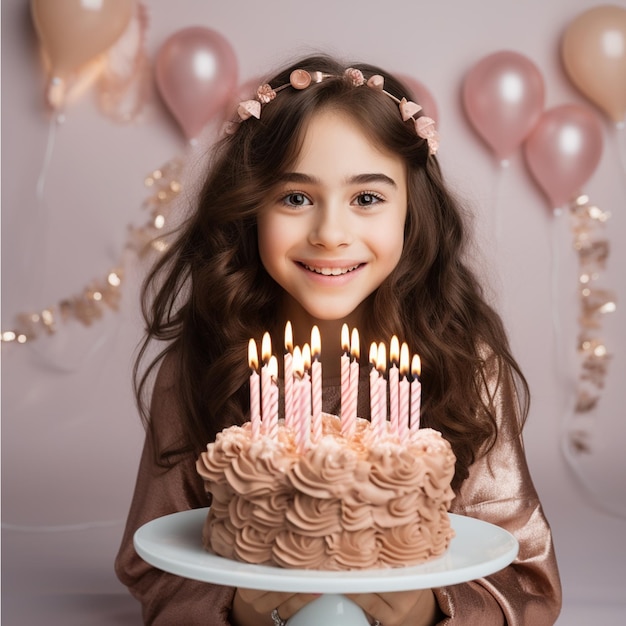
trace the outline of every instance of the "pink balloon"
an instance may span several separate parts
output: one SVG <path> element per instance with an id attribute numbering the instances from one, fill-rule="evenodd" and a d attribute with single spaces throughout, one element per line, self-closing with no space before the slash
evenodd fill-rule
<path id="1" fill-rule="evenodd" d="M 526 57 L 513 51 L 502 51 L 488 55 L 471 68 L 464 81 L 462 93 L 463 104 L 468 118 L 480 136 L 500 159 L 506 159 L 521 145 L 539 119 L 544 107 L 545 93 L 543 77 L 535 64 Z"/>
<path id="2" fill-rule="evenodd" d="M 167 39 L 158 51 L 155 62 L 156 83 L 159 91 L 169 110 L 177 121 L 188 139 L 194 139 L 212 118 L 230 102 L 238 81 L 238 68 L 236 56 L 229 42 L 219 32 L 203 27 L 189 27 L 175 33 Z"/>
<path id="3" fill-rule="evenodd" d="M 433 119 L 435 122 L 439 122 L 438 109 L 435 99 L 432 94 L 425 85 L 416 79 L 405 74 L 397 74 L 397 77 L 411 89 L 415 96 L 417 103 L 423 107 L 423 111 L 425 115 Z"/>
<path id="4" fill-rule="evenodd" d="M 603 146 L 603 129 L 599 118 L 589 108 L 575 104 L 567 104 L 556 107 L 545 112 L 528 138 L 524 146 L 525 159 L 533 177 L 550 202 L 553 209 L 557 209 L 573 199 L 594 172 L 601 158 Z"/>

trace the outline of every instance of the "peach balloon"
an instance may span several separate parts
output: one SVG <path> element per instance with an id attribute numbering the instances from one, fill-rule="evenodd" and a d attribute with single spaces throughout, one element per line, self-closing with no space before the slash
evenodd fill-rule
<path id="1" fill-rule="evenodd" d="M 82 66 L 110 48 L 120 37 L 130 22 L 135 5 L 134 0 L 100 0 L 96 3 L 83 0 L 31 0 L 31 14 L 40 43 L 50 66 L 50 74 L 51 82 L 62 83 L 74 72 Z M 50 104 L 61 104 L 54 101 Z"/>
<path id="2" fill-rule="evenodd" d="M 614 122 L 623 124 L 626 113 L 626 8 L 613 5 L 606 5 L 593 8 L 581 14 L 568 25 L 562 40 L 561 50 L 564 67 L 573 84 L 591 101 L 607 114 Z"/>
<path id="3" fill-rule="evenodd" d="M 587 107 L 575 104 L 567 104 L 550 109 L 544 113 L 524 144 L 525 159 L 533 178 L 549 200 L 553 209 L 557 210 L 576 196 L 594 172 L 601 158 L 603 147 L 603 131 L 601 122 L 597 115 Z"/>
<path id="4" fill-rule="evenodd" d="M 512 51 L 501 51 L 486 56 L 473 66 L 467 74 L 463 84 L 462 93 L 463 104 L 468 118 L 480 136 L 500 159 L 505 160 L 518 148 L 534 127 L 544 108 L 545 91 L 543 77 L 533 62 L 523 55 Z"/>
<path id="5" fill-rule="evenodd" d="M 211 119 L 231 103 L 237 86 L 238 68 L 236 56 L 230 44 L 220 33 L 206 27 L 189 27 L 176 32 L 167 39 L 158 51 L 155 63 L 156 84 L 163 99 L 169 110 L 180 126 L 187 139 L 195 139 Z"/>

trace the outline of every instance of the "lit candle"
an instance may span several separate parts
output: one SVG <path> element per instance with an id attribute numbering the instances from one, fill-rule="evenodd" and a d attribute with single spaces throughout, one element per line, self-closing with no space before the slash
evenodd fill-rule
<path id="1" fill-rule="evenodd" d="M 400 352 L 400 373 L 401 379 L 399 385 L 399 416 L 398 420 L 399 430 L 399 437 L 401 442 L 405 443 L 408 435 L 410 414 L 409 413 L 409 383 L 407 378 L 409 370 L 409 351 L 407 343 L 403 343 Z"/>
<path id="2" fill-rule="evenodd" d="M 321 338 L 318 326 L 313 326 L 311 337 L 311 347 L 313 360 L 311 366 L 312 394 L 312 439 L 313 443 L 317 443 L 321 439 L 322 433 L 322 368 L 320 360 L 321 350 Z"/>
<path id="3" fill-rule="evenodd" d="M 271 397 L 271 379 L 269 369 L 269 362 L 271 355 L 271 339 L 269 333 L 265 332 L 263 336 L 262 341 L 262 359 L 263 365 L 261 369 L 261 402 L 262 424 L 263 434 L 267 435 L 267 427 L 269 424 L 269 420 Z"/>
<path id="4" fill-rule="evenodd" d="M 413 379 L 411 383 L 410 421 L 410 430 L 412 435 L 416 433 L 420 426 L 421 398 L 421 384 L 419 378 L 421 371 L 421 361 L 419 355 L 414 355 L 412 360 L 411 369 Z"/>
<path id="5" fill-rule="evenodd" d="M 369 360 L 371 367 L 369 378 L 370 386 L 370 420 L 375 432 L 377 436 L 381 434 L 381 428 L 378 417 L 378 373 L 376 365 L 377 357 L 377 346 L 375 342 L 370 345 Z"/>
<path id="6" fill-rule="evenodd" d="M 311 383 L 311 378 L 310 374 L 311 370 L 311 350 L 309 344 L 305 343 L 302 349 L 302 355 L 304 372 L 303 376 L 304 390 L 304 395 L 301 399 L 301 403 L 304 399 L 303 410 L 308 420 L 311 415 L 312 392 Z"/>
<path id="7" fill-rule="evenodd" d="M 272 355 L 269 360 L 268 367 L 271 382 L 270 387 L 269 420 L 266 430 L 266 434 L 272 439 L 276 440 L 278 435 L 278 403 L 279 399 L 278 380 L 278 364 L 276 356 Z"/>
<path id="8" fill-rule="evenodd" d="M 293 358 L 292 354 L 293 348 L 293 335 L 291 322 L 288 320 L 285 330 L 285 343 L 284 366 L 284 391 L 285 413 L 285 426 L 291 427 L 294 419 L 293 390 Z"/>
<path id="9" fill-rule="evenodd" d="M 294 365 L 295 378 L 294 387 L 296 391 L 295 395 L 298 400 L 298 405 L 296 410 L 297 418 L 295 433 L 297 452 L 301 454 L 306 450 L 308 444 L 310 427 L 310 420 L 308 412 L 308 403 L 306 390 L 307 386 L 304 380 L 304 363 L 301 352 L 298 347 L 294 347 Z"/>
<path id="10" fill-rule="evenodd" d="M 302 391 L 302 385 L 300 384 L 303 374 L 303 363 L 301 350 L 299 346 L 294 346 L 293 351 L 293 419 L 290 426 L 296 433 L 300 427 L 301 418 L 300 411 L 301 403 L 300 398 Z"/>
<path id="11" fill-rule="evenodd" d="M 379 418 L 384 433 L 386 430 L 385 426 L 387 419 L 387 382 L 384 375 L 387 368 L 386 347 L 384 343 L 380 342 L 378 346 L 377 363 L 377 367 L 379 375 L 378 382 L 379 389 L 378 400 L 378 406 Z"/>
<path id="12" fill-rule="evenodd" d="M 390 411 L 390 420 L 392 433 L 396 435 L 399 434 L 399 372 L 398 368 L 400 348 L 398 338 L 394 335 L 391 340 L 390 347 L 390 358 L 391 366 L 389 370 L 389 389 Z"/>
<path id="13" fill-rule="evenodd" d="M 341 341 L 343 353 L 341 357 L 341 409 L 342 431 L 344 430 L 343 422 L 348 419 L 348 406 L 347 408 L 350 379 L 350 359 L 349 355 L 350 347 L 350 343 L 349 330 L 347 324 L 343 324 L 341 332 Z"/>
<path id="14" fill-rule="evenodd" d="M 357 407 L 359 378 L 359 368 L 360 346 L 358 330 L 356 328 L 352 330 L 350 346 L 351 361 L 350 364 L 350 376 L 348 392 L 347 411 L 347 415 L 345 420 L 342 419 L 342 435 L 346 437 L 352 437 L 356 428 Z"/>
<path id="15" fill-rule="evenodd" d="M 250 338 L 248 348 L 248 356 L 249 366 L 251 370 L 250 379 L 250 417 L 252 432 L 252 439 L 258 438 L 260 431 L 260 382 L 259 375 L 257 371 L 258 365 L 258 356 L 256 342 Z"/>

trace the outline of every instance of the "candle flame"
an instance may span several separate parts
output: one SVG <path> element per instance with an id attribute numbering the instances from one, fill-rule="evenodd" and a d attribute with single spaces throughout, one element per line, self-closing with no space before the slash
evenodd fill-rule
<path id="1" fill-rule="evenodd" d="M 311 348 L 312 354 L 314 358 L 318 358 L 321 353 L 321 338 L 319 329 L 315 324 L 312 329 L 311 336 Z"/>
<path id="2" fill-rule="evenodd" d="M 405 377 L 408 375 L 410 362 L 409 349 L 407 343 L 402 343 L 400 353 L 400 371 L 401 375 Z"/>
<path id="3" fill-rule="evenodd" d="M 418 355 L 414 355 L 412 360 L 411 369 L 412 373 L 414 377 L 419 377 L 421 373 L 421 360 L 419 356 Z"/>
<path id="4" fill-rule="evenodd" d="M 353 359 L 358 360 L 360 356 L 360 343 L 358 330 L 355 327 L 352 331 L 351 342 L 351 355 Z"/>
<path id="5" fill-rule="evenodd" d="M 306 371 L 310 370 L 311 364 L 311 350 L 309 344 L 305 343 L 302 349 L 302 355 L 304 370 Z"/>
<path id="6" fill-rule="evenodd" d="M 399 360 L 400 352 L 400 347 L 398 337 L 395 335 L 393 335 L 390 344 L 390 362 L 391 362 L 397 365 Z"/>
<path id="7" fill-rule="evenodd" d="M 271 356 L 271 339 L 269 333 L 265 332 L 262 339 L 262 357 L 263 363 L 268 363 Z"/>
<path id="8" fill-rule="evenodd" d="M 377 362 L 377 345 L 374 341 L 370 346 L 369 355 L 369 360 L 372 365 L 376 366 Z"/>
<path id="9" fill-rule="evenodd" d="M 290 321 L 287 321 L 285 329 L 285 337 L 284 341 L 285 343 L 285 347 L 287 351 L 292 352 L 293 348 L 293 336 L 292 325 Z"/>
<path id="10" fill-rule="evenodd" d="M 381 341 L 378 345 L 377 362 L 377 369 L 381 374 L 385 372 L 387 363 L 386 350 L 386 345 Z"/>
<path id="11" fill-rule="evenodd" d="M 254 339 L 250 339 L 248 347 L 248 359 L 250 368 L 256 371 L 258 367 L 258 356 L 257 347 L 256 343 Z"/>
<path id="12" fill-rule="evenodd" d="M 349 338 L 349 330 L 347 324 L 343 324 L 341 332 L 341 340 L 342 348 L 345 353 L 348 353 L 350 349 Z"/>
<path id="13" fill-rule="evenodd" d="M 303 360 L 302 356 L 302 352 L 299 346 L 295 346 L 293 350 L 293 368 L 294 372 L 299 378 L 303 378 L 304 368 Z"/>
<path id="14" fill-rule="evenodd" d="M 278 378 L 278 364 L 276 356 L 272 355 L 269 360 L 268 366 L 268 370 L 271 378 L 275 383 Z"/>

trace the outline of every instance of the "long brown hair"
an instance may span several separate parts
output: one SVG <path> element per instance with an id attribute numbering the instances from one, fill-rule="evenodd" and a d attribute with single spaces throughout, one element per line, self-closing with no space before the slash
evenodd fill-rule
<path id="1" fill-rule="evenodd" d="M 274 88 L 288 83 L 291 71 L 300 68 L 334 76 L 300 91 L 288 87 L 263 108 L 261 119 L 245 120 L 235 131 L 218 142 L 195 211 L 146 279 L 142 292 L 143 312 L 148 328 L 135 365 L 135 391 L 145 422 L 150 423 L 144 396 L 151 375 L 164 357 L 173 360 L 175 388 L 182 411 L 184 437 L 175 448 L 159 451 L 161 461 L 176 452 L 199 453 L 223 427 L 245 421 L 248 408 L 246 346 L 249 339 L 275 327 L 281 289 L 265 271 L 258 252 L 256 216 L 279 173 L 297 156 L 306 124 L 313 114 L 327 107 L 349 115 L 378 146 L 404 159 L 408 174 L 408 211 L 402 256 L 396 268 L 367 301 L 366 328 L 361 329 L 363 336 L 383 340 L 398 334 L 423 360 L 423 425 L 439 429 L 451 443 L 458 459 L 454 484 L 458 488 L 478 454 L 492 444 L 496 436 L 494 386 L 487 386 L 486 358 L 501 376 L 513 374 L 523 397 L 522 416 L 527 414 L 528 387 L 509 349 L 507 337 L 499 316 L 487 303 L 475 276 L 464 259 L 467 236 L 462 209 L 445 185 L 436 157 L 429 155 L 426 141 L 416 136 L 412 123 L 402 121 L 396 102 L 375 89 L 351 86 L 342 76 L 346 66 L 324 55 L 299 60 L 268 81 Z M 412 96 L 407 88 L 379 67 L 351 63 L 367 77 L 377 73 L 385 77 L 385 90 L 398 98 Z M 166 342 L 163 350 L 144 367 L 148 349 L 154 340 Z"/>

